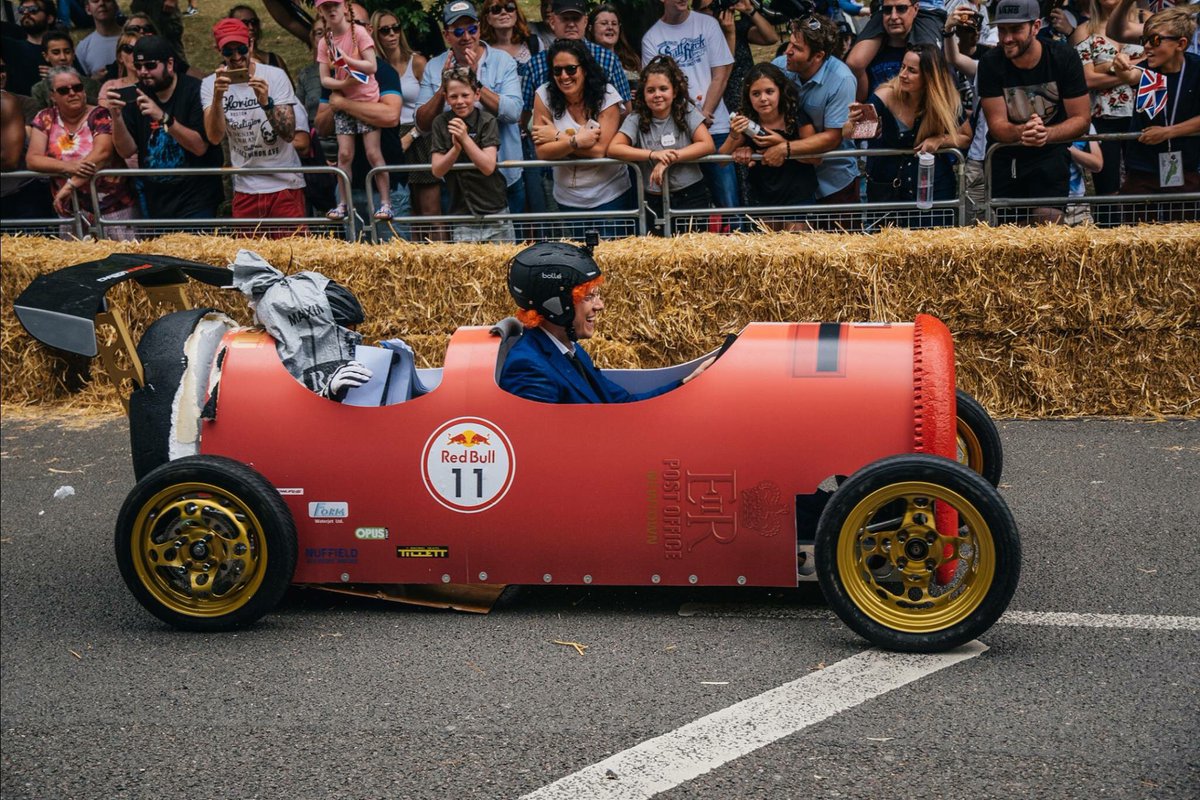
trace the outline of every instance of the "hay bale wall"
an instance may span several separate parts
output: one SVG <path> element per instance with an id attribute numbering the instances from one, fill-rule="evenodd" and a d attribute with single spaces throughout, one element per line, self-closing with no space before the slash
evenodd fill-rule
<path id="1" fill-rule="evenodd" d="M 607 313 L 591 349 L 603 366 L 655 367 L 700 355 L 749 321 L 906 321 L 923 312 L 941 317 L 955 334 L 960 384 L 998 416 L 1114 415 L 1200 415 L 1200 224 L 1102 230 L 1091 228 L 897 230 L 871 236 L 826 234 L 760 234 L 725 238 L 702 234 L 667 240 L 649 238 L 602 244 L 596 254 L 607 275 Z M 440 365 L 449 334 L 458 325 L 491 323 L 513 310 L 504 286 L 505 263 L 518 246 L 407 244 L 364 246 L 326 240 L 258 241 L 176 235 L 144 243 L 70 243 L 22 237 L 1 239 L 3 314 L 0 324 L 0 398 L 5 404 L 118 408 L 115 392 L 103 377 L 83 380 L 82 390 L 69 391 L 70 369 L 24 334 L 11 310 L 13 299 L 36 274 L 103 256 L 114 250 L 163 253 L 223 265 L 243 246 L 255 249 L 284 271 L 318 270 L 354 289 L 369 318 L 362 330 L 368 341 L 399 335 L 412 343 L 423 366 Z M 122 284 L 109 297 L 127 310 L 136 340 L 155 313 L 133 284 Z M 193 287 L 194 302 L 219 307 L 248 323 L 247 309 L 239 294 Z"/>

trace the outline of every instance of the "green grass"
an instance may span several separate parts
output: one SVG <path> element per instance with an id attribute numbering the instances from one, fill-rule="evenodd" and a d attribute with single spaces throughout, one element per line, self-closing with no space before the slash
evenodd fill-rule
<path id="1" fill-rule="evenodd" d="M 313 59 L 306 45 L 282 29 L 267 12 L 260 0 L 204 0 L 195 0 L 198 13 L 190 17 L 184 17 L 184 44 L 189 62 L 204 72 L 211 72 L 220 62 L 220 57 L 215 47 L 212 35 L 212 27 L 234 4 L 243 4 L 255 8 L 262 23 L 262 49 L 280 54 L 284 58 L 291 69 L 296 70 Z M 180 2 L 181 8 L 186 8 L 186 2 Z"/>

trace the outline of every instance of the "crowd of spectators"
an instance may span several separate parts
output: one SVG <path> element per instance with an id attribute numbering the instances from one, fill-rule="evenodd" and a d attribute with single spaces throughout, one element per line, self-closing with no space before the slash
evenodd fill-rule
<path id="1" fill-rule="evenodd" d="M 210 31 L 220 66 L 206 75 L 190 64 L 183 43 L 183 16 L 174 2 L 136 0 L 124 11 L 115 0 L 3 0 L 0 145 L 4 171 L 31 170 L 47 178 L 4 177 L 0 183 L 4 219 L 105 218 L 108 237 L 134 236 L 129 220 L 294 219 L 320 217 L 411 221 L 448 214 L 476 217 L 471 223 L 421 225 L 421 239 L 512 240 L 516 232 L 508 214 L 562 214 L 568 234 L 590 226 L 617 236 L 616 218 L 643 197 L 651 220 L 662 218 L 664 184 L 673 209 L 830 205 L 830 213 L 783 217 L 771 227 L 790 229 L 855 224 L 847 205 L 870 202 L 927 204 L 958 197 L 958 168 L 964 169 L 968 199 L 978 206 L 988 187 L 985 155 L 992 144 L 990 195 L 1016 201 L 1006 220 L 1128 222 L 1137 217 L 1197 219 L 1198 202 L 1170 204 L 1170 194 L 1200 192 L 1200 4 L 1172 5 L 1170 0 L 882 0 L 863 6 L 848 0 L 790 4 L 796 13 L 772 17 L 754 0 L 663 0 L 659 18 L 635 43 L 615 6 L 578 0 L 544 0 L 540 22 L 529 21 L 515 0 L 449 0 L 437 8 L 444 51 L 417 53 L 396 14 L 341 0 L 316 0 L 317 19 L 306 33 L 312 60 L 295 70 L 261 46 L 262 24 L 253 7 L 236 5 Z M 95 174 L 109 168 L 166 169 L 225 166 L 255 169 L 232 176 L 156 173 L 132 177 Z M 1088 208 L 1068 201 L 1086 194 L 1152 196 L 1131 213 L 1115 202 Z M 328 173 L 301 174 L 297 167 L 335 164 L 351 178 L 349 194 Z M 407 165 L 408 171 L 376 173 L 368 194 L 367 174 L 382 165 Z M 1120 141 L 1081 142 L 1095 134 L 1135 134 Z M 551 169 L 509 165 L 534 158 L 556 163 Z M 734 161 L 690 163 L 717 152 Z M 864 157 L 823 155 L 860 148 Z M 908 224 L 939 224 L 917 213 Z M 305 231 L 299 223 L 279 234 Z"/>

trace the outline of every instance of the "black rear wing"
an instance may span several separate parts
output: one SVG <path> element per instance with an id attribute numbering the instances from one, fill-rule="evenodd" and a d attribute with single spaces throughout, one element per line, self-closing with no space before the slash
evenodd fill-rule
<path id="1" fill-rule="evenodd" d="M 188 310 L 192 307 L 183 290 L 189 278 L 220 288 L 232 288 L 233 270 L 169 256 L 114 253 L 103 259 L 73 265 L 35 278 L 14 302 L 14 311 L 23 328 L 37 341 L 50 347 L 88 357 L 100 356 L 108 377 L 118 389 L 118 395 L 127 412 L 129 408 L 129 391 L 145 385 L 144 369 L 124 318 L 117 308 L 110 308 L 105 297 L 110 288 L 131 279 L 142 286 L 150 300 L 174 311 Z M 97 337 L 97 326 L 109 326 L 115 333 L 115 337 Z"/>

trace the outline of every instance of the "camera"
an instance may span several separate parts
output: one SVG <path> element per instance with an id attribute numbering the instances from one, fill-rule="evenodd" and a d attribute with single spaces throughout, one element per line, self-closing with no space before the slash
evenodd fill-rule
<path id="1" fill-rule="evenodd" d="M 774 24 L 781 24 L 795 20 L 814 16 L 819 13 L 816 4 L 813 0 L 762 0 L 752 0 L 752 4 L 766 19 Z"/>

